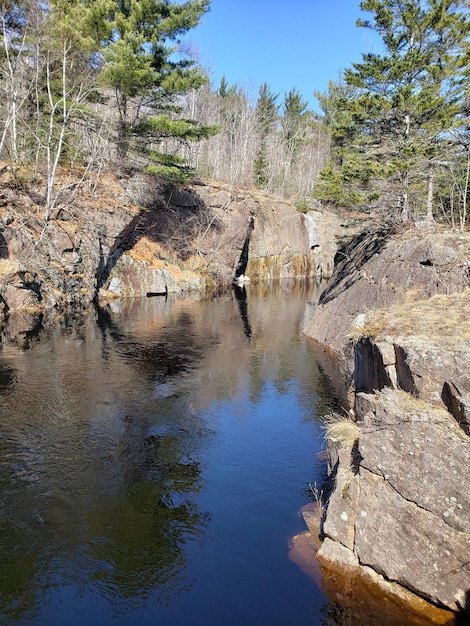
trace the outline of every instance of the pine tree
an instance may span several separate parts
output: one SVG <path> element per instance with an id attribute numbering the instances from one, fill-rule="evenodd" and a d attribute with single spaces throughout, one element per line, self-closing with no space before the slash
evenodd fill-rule
<path id="1" fill-rule="evenodd" d="M 236 96 L 240 92 L 235 84 L 230 86 L 224 74 L 221 79 L 219 88 L 217 92 L 218 96 L 222 98 L 227 98 Z"/>
<path id="2" fill-rule="evenodd" d="M 173 3 L 168 0 L 115 0 L 109 3 L 110 9 L 106 19 L 110 29 L 103 56 L 104 60 L 100 75 L 100 83 L 114 91 L 118 113 L 118 154 L 122 160 L 130 156 L 129 151 L 152 163 L 146 167 L 149 172 L 178 178 L 185 174 L 186 169 L 182 160 L 161 150 L 162 141 L 172 138 L 183 144 L 204 138 L 217 131 L 216 128 L 198 125 L 194 120 L 177 118 L 180 111 L 177 99 L 191 89 L 200 87 L 208 78 L 191 60 L 177 57 L 181 36 L 197 25 L 200 19 L 209 8 L 210 0 L 189 0 L 183 3 Z"/>
<path id="3" fill-rule="evenodd" d="M 367 134 L 362 133 L 360 109 L 357 104 L 360 93 L 358 89 L 347 84 L 341 79 L 337 82 L 330 80 L 327 93 L 316 93 L 315 95 L 323 112 L 323 122 L 329 130 L 332 144 L 331 158 L 328 164 L 321 172 L 319 178 L 316 182 L 313 194 L 316 198 L 339 206 L 352 207 L 358 204 L 368 204 L 377 199 L 377 193 L 372 189 L 371 180 L 381 176 L 381 169 L 380 162 L 372 156 L 371 145 L 367 146 L 367 157 L 365 152 L 368 141 Z"/>
<path id="4" fill-rule="evenodd" d="M 410 207 L 418 211 L 425 209 L 429 217 L 432 213 L 433 179 L 444 149 L 448 147 L 448 131 L 458 122 L 466 80 L 465 71 L 469 58 L 468 37 L 470 26 L 465 0 L 366 0 L 360 5 L 363 10 L 372 14 L 372 20 L 358 20 L 358 26 L 374 30 L 382 37 L 384 51 L 380 54 L 368 53 L 363 55 L 363 60 L 345 72 L 345 82 L 358 93 L 343 103 L 347 122 L 343 135 L 345 142 L 343 146 L 336 145 L 336 153 L 342 155 L 342 161 L 330 170 L 347 190 L 359 183 L 370 187 L 374 178 L 376 184 L 371 193 L 385 192 L 393 206 L 407 219 Z M 427 180 L 427 193 L 423 186 L 423 180 Z"/>
<path id="5" fill-rule="evenodd" d="M 278 105 L 275 103 L 280 94 L 273 94 L 267 83 L 263 83 L 260 87 L 255 109 L 259 131 L 259 147 L 254 164 L 254 176 L 255 184 L 260 187 L 264 187 L 268 181 L 268 176 L 267 172 L 268 168 L 267 146 L 266 145 L 268 137 L 273 128 L 274 124 L 278 118 Z"/>
<path id="6" fill-rule="evenodd" d="M 284 97 L 283 110 L 282 126 L 285 144 L 290 153 L 293 157 L 302 144 L 305 138 L 305 132 L 312 115 L 308 109 L 308 103 L 302 99 L 301 95 L 296 88 L 292 88 Z"/>

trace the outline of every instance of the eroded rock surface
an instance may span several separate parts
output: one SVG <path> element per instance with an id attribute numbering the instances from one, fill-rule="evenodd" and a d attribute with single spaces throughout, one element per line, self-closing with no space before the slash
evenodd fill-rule
<path id="1" fill-rule="evenodd" d="M 335 487 L 329 502 L 322 531 L 332 541 L 322 544 L 319 555 L 329 562 L 334 561 L 335 543 L 351 551 L 350 559 L 357 558 L 358 562 L 434 603 L 456 611 L 465 606 L 470 586 L 470 499 L 468 487 L 470 467 L 470 440 L 448 412 L 412 398 L 404 392 L 386 388 L 361 403 L 368 410 L 362 417 L 357 448 L 345 447 L 340 452 L 335 471 Z"/>
<path id="2" fill-rule="evenodd" d="M 323 525 L 326 538 L 317 557 L 334 570 L 334 562 L 343 573 L 357 560 L 357 566 L 373 571 L 376 577 L 395 584 L 438 606 L 458 612 L 470 612 L 470 438 L 469 434 L 470 364 L 470 295 L 469 282 L 470 240 L 468 236 L 413 232 L 394 235 L 381 229 L 369 242 L 366 237 L 356 240 L 360 249 L 350 248 L 348 260 L 340 264 L 306 332 L 337 355 L 342 378 L 346 381 L 354 418 L 360 426 L 357 441 L 337 450 L 337 443 L 330 447 L 334 484 Z"/>
<path id="3" fill-rule="evenodd" d="M 308 530 L 292 538 L 290 545 L 289 558 L 322 587 L 332 603 L 338 607 L 338 623 L 356 624 L 362 626 L 384 624 L 388 626 L 430 626 L 454 624 L 453 615 L 449 610 L 436 607 L 398 583 L 386 579 L 369 566 L 360 564 L 359 559 L 353 551 L 327 536 L 319 540 L 322 516 L 320 507 L 315 504 L 309 504 L 302 508 L 301 513 L 307 526 Z"/>
<path id="4" fill-rule="evenodd" d="M 334 275 L 329 285 L 322 295 L 316 315 L 306 330 L 308 335 L 337 353 L 343 350 L 349 334 L 354 331 L 359 333 L 364 320 L 363 315 L 370 310 L 384 309 L 405 302 L 423 300 L 437 293 L 447 294 L 460 292 L 470 285 L 469 267 L 470 245 L 468 236 L 446 233 L 424 232 L 412 230 L 395 234 L 391 227 L 384 226 L 371 232 L 365 232 L 348 242 L 336 255 Z"/>
<path id="5" fill-rule="evenodd" d="M 236 271 L 243 265 L 243 273 L 253 274 L 252 279 L 317 278 L 331 275 L 336 247 L 336 236 L 342 227 L 335 215 L 318 211 L 301 214 L 289 203 L 258 191 L 237 189 L 229 185 L 210 183 L 182 187 L 140 174 L 119 179 L 108 172 L 76 189 L 70 182 L 68 173 L 58 173 L 57 183 L 63 190 L 48 222 L 44 222 L 44 207 L 37 201 L 41 196 L 41 184 L 18 184 L 18 176 L 5 167 L 0 174 L 3 201 L 0 205 L 0 293 L 3 315 L 19 310 L 38 311 L 70 305 L 86 307 L 95 299 L 135 297 L 164 293 L 182 293 L 220 287 L 231 283 Z"/>

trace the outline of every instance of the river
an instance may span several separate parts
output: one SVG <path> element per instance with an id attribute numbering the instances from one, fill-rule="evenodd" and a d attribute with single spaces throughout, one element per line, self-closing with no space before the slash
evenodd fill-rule
<path id="1" fill-rule="evenodd" d="M 336 408 L 336 401 L 315 358 L 312 346 L 300 333 L 317 292 L 299 283 L 293 288 L 269 285 L 237 288 L 216 298 L 149 298 L 141 301 L 117 302 L 87 314 L 71 315 L 52 325 L 40 322 L 29 332 L 4 331 L 0 361 L 0 620 L 1 624 L 65 625 L 149 624 L 163 626 L 305 625 L 334 624 L 329 603 L 317 586 L 288 557 L 288 539 L 306 528 L 297 511 L 313 498 L 311 485 L 321 485 L 326 479 L 325 463 L 318 453 L 324 446 L 321 417 Z"/>

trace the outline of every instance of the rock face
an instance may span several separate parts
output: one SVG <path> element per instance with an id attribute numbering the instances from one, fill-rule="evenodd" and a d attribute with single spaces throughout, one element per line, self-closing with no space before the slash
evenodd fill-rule
<path id="1" fill-rule="evenodd" d="M 334 214 L 311 211 L 305 214 L 293 213 L 288 204 L 278 203 L 261 211 L 256 219 L 250 243 L 249 259 L 246 273 L 255 280 L 295 278 L 330 277 L 333 271 L 334 258 L 337 248 L 336 240 L 339 230 L 339 220 Z"/>
<path id="2" fill-rule="evenodd" d="M 238 233 L 235 259 L 231 256 L 222 272 L 230 281 L 240 260 L 246 242 L 248 253 L 242 270 L 253 280 L 271 280 L 295 278 L 299 279 L 328 277 L 332 275 L 335 254 L 337 249 L 337 237 L 341 234 L 342 228 L 339 218 L 329 211 L 322 212 L 313 210 L 303 214 L 295 211 L 290 203 L 255 190 L 238 190 L 226 185 L 217 187 L 200 187 L 195 190 L 219 223 L 225 225 L 219 233 L 210 233 L 205 254 L 212 253 L 215 247 L 221 249 L 225 245 L 222 233 L 226 232 L 232 241 L 234 232 Z"/>
<path id="3" fill-rule="evenodd" d="M 466 604 L 466 595 L 470 587 L 470 495 L 461 474 L 470 468 L 470 441 L 447 412 L 410 398 L 406 393 L 385 389 L 366 400 L 370 410 L 361 419 L 360 435 L 356 449 L 343 449 L 335 473 L 335 489 L 330 500 L 324 526 L 325 535 L 350 550 L 362 565 L 370 567 L 376 572 L 435 603 L 457 611 Z M 326 542 L 320 549 L 318 558 L 330 560 L 334 545 Z"/>
<path id="4" fill-rule="evenodd" d="M 336 624 L 347 624 L 401 626 L 430 626 L 454 624 L 453 613 L 446 609 L 438 608 L 397 583 L 386 579 L 369 566 L 362 564 L 352 550 L 327 537 L 320 540 L 321 512 L 316 505 L 311 503 L 300 509 L 308 530 L 292 538 L 288 557 L 321 586 L 333 604 L 340 608 Z"/>
<path id="5" fill-rule="evenodd" d="M 19 310 L 43 310 L 70 305 L 87 306 L 94 300 L 203 290 L 230 284 L 237 271 L 251 275 L 252 280 L 325 277 L 331 275 L 336 247 L 335 238 L 341 227 L 337 216 L 317 211 L 301 214 L 289 203 L 254 190 L 238 190 L 229 185 L 199 184 L 183 188 L 142 174 L 119 180 L 110 173 L 102 175 L 99 180 L 81 187 L 79 193 L 66 195 L 69 187 L 63 173 L 63 194 L 48 223 L 44 223 L 44 208 L 33 202 L 41 190 L 18 186 L 18 181 L 6 167 L 0 173 L 0 184 L 4 193 L 0 198 L 0 294 L 4 315 Z"/>
<path id="6" fill-rule="evenodd" d="M 414 233 L 394 235 L 383 230 L 355 241 L 359 249 L 349 248 L 348 259 L 340 263 L 307 332 L 333 349 L 349 392 L 350 405 L 360 430 L 354 445 L 346 442 L 339 451 L 330 445 L 330 463 L 334 487 L 324 519 L 323 531 L 326 538 L 317 555 L 321 562 L 344 572 L 352 566 L 372 569 L 375 575 L 410 591 L 438 606 L 458 612 L 470 612 L 470 438 L 469 434 L 470 396 L 470 327 L 468 321 L 470 306 L 469 274 L 470 240 L 467 236 Z"/>
<path id="7" fill-rule="evenodd" d="M 346 337 L 355 324 L 360 331 L 362 316 L 367 311 L 386 308 L 404 302 L 423 300 L 437 293 L 447 294 L 459 292 L 469 286 L 469 241 L 467 236 L 450 233 L 445 234 L 414 231 L 393 234 L 393 228 L 385 226 L 370 232 L 365 232 L 348 242 L 336 255 L 334 277 L 322 295 L 317 313 L 306 333 L 339 354 L 344 347 Z M 336 323 L 331 324 L 332 317 Z"/>
<path id="8" fill-rule="evenodd" d="M 414 230 L 396 233 L 392 227 L 384 226 L 371 231 L 364 232 L 351 240 L 336 253 L 334 274 L 327 288 L 322 295 L 314 317 L 306 328 L 305 333 L 328 350 L 339 364 L 341 376 L 337 377 L 337 393 L 344 398 L 347 391 L 353 390 L 354 354 L 352 336 L 360 336 L 367 312 L 391 307 L 403 303 L 424 300 L 435 294 L 449 294 L 461 292 L 470 285 L 469 265 L 470 247 L 468 236 L 451 233 L 425 232 Z M 329 363 L 325 363 L 325 370 L 329 370 Z M 354 403 L 353 396 L 348 402 Z"/>

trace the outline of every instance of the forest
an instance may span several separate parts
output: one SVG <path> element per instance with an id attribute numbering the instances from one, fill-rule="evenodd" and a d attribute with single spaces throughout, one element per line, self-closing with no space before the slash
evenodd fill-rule
<path id="1" fill-rule="evenodd" d="M 371 17 L 357 22 L 357 27 L 376 31 L 383 43 L 380 53 L 363 52 L 362 62 L 354 64 L 331 82 L 326 93 L 315 92 L 321 113 L 311 110 L 294 85 L 286 94 L 275 94 L 266 82 L 253 94 L 223 78 L 218 86 L 210 83 L 209 68 L 201 67 L 185 42 L 185 34 L 197 25 L 210 6 L 210 0 L 175 2 L 168 0 L 3 0 L 0 4 L 1 35 L 0 58 L 0 159 L 2 167 L 10 168 L 20 186 L 27 188 L 39 180 L 46 180 L 41 197 L 46 222 L 56 208 L 83 185 L 92 186 L 103 171 L 112 170 L 120 174 L 138 170 L 184 184 L 197 178 L 221 180 L 235 185 L 254 186 L 291 200 L 300 211 L 307 211 L 317 201 L 341 211 L 360 211 L 405 222 L 411 219 L 438 220 L 461 232 L 467 224 L 470 177 L 469 0 L 365 0 L 357 5 Z M 69 182 L 57 181 L 60 167 L 70 172 Z M 312 92 L 315 88 L 314 60 L 306 71 L 312 72 Z"/>

